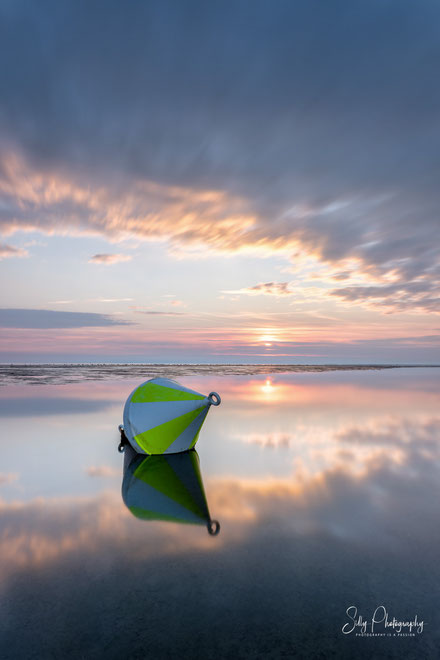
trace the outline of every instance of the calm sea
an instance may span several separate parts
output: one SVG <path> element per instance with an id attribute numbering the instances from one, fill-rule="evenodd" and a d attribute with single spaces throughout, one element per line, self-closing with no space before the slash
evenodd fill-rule
<path id="1" fill-rule="evenodd" d="M 1 367 L 0 395 L 2 457 L 0 469 L 0 659 L 249 658 L 438 658 L 440 645 L 439 585 L 440 517 L 440 368 L 357 369 L 241 367 L 107 365 L 81 366 Z M 133 388 L 152 375 L 167 375 L 203 393 L 220 392 L 222 405 L 210 410 L 194 453 L 171 460 L 151 460 L 118 450 L 123 404 Z"/>

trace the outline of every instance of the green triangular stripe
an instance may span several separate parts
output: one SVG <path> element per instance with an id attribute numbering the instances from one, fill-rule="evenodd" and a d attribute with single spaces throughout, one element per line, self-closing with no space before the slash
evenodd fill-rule
<path id="1" fill-rule="evenodd" d="M 200 463 L 198 455 L 196 450 L 189 452 L 191 456 L 191 461 L 193 466 L 194 472 L 196 476 L 201 495 L 203 496 L 204 506 L 208 508 L 201 475 L 200 470 Z M 202 423 L 196 437 L 197 437 L 203 422 Z"/>
<path id="2" fill-rule="evenodd" d="M 191 494 L 176 474 L 164 456 L 154 456 L 148 458 L 135 470 L 134 475 L 137 478 L 201 518 L 205 518 L 204 512 L 198 506 Z"/>
<path id="3" fill-rule="evenodd" d="M 200 462 L 196 450 L 189 450 L 187 453 L 191 461 L 192 468 L 191 477 L 192 477 L 191 482 L 186 480 L 186 476 L 190 475 L 188 470 L 185 475 L 179 477 L 182 481 L 190 493 L 199 508 L 204 511 L 205 519 L 209 519 L 209 511 L 201 475 L 200 470 Z"/>
<path id="4" fill-rule="evenodd" d="M 171 516 L 161 513 L 159 514 L 155 512 L 135 506 L 130 506 L 129 509 L 137 518 L 148 520 L 165 521 L 183 523 L 189 524 L 204 524 L 205 520 L 202 520 L 198 523 L 195 521 L 190 521 L 176 517 Z"/>
<path id="5" fill-rule="evenodd" d="M 134 439 L 144 451 L 150 454 L 162 454 L 187 427 L 200 413 L 200 408 L 196 409 L 169 421 L 154 427 L 135 436 Z"/>
<path id="6" fill-rule="evenodd" d="M 206 398 L 204 396 L 181 390 L 148 382 L 136 389 L 131 400 L 134 403 L 145 403 L 171 401 L 196 400 L 202 400 Z"/>

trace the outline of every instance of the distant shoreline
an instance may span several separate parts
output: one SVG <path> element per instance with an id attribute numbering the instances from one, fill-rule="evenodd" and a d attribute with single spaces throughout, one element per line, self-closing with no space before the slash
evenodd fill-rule
<path id="1" fill-rule="evenodd" d="M 283 364 L 186 364 L 142 363 L 60 363 L 23 364 L 0 364 L 0 385 L 23 384 L 64 384 L 77 382 L 97 380 L 142 378 L 147 379 L 155 376 L 172 377 L 177 377 L 215 374 L 220 376 L 233 375 L 242 375 L 246 376 L 291 373 L 320 373 L 332 371 L 350 371 L 361 370 L 365 371 L 406 368 L 439 368 L 440 365 L 412 364 L 319 364 L 313 365 Z"/>

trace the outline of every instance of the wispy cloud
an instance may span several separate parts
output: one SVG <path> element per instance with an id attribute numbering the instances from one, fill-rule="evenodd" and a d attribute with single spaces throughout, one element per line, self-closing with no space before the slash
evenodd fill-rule
<path id="1" fill-rule="evenodd" d="M 95 299 L 90 299 L 90 302 L 111 303 L 116 302 L 132 302 L 134 298 L 97 298 Z"/>
<path id="2" fill-rule="evenodd" d="M 4 243 L 0 243 L 0 260 L 5 258 L 24 257 L 28 256 L 28 250 L 21 248 L 17 248 Z"/>
<path id="3" fill-rule="evenodd" d="M 440 436 L 440 418 L 431 418 L 423 421 L 405 420 L 404 422 L 395 420 L 383 420 L 381 424 L 370 423 L 362 427 L 356 426 L 348 427 L 335 434 L 335 440 L 358 448 L 362 446 L 366 447 L 370 446 L 387 447 L 402 449 L 409 454 L 414 452 L 421 453 L 432 453 L 432 459 L 439 458 Z"/>
<path id="4" fill-rule="evenodd" d="M 121 470 L 117 470 L 110 466 L 103 465 L 101 466 L 91 466 L 86 469 L 86 473 L 91 477 L 103 477 L 107 478 L 116 477 L 121 477 Z"/>
<path id="5" fill-rule="evenodd" d="M 294 441 L 295 439 L 291 434 L 280 432 L 273 432 L 269 433 L 261 433 L 237 434 L 233 437 L 247 444 L 253 444 L 263 448 L 276 449 L 288 449 Z"/>
<path id="6" fill-rule="evenodd" d="M 205 246 L 222 251 L 234 250 L 246 244 L 242 237 L 255 223 L 255 216 L 246 200 L 218 189 L 202 190 L 186 186 L 167 185 L 147 179 L 124 180 L 116 189 L 103 182 L 83 181 L 80 175 L 69 176 L 58 172 L 40 172 L 20 156 L 11 152 L 0 156 L 0 194 L 9 210 L 7 214 L 0 214 L 0 227 L 5 234 L 20 230 L 77 235 L 99 235 L 115 241 L 134 237 L 146 240 L 168 240 L 175 246 L 185 246 L 189 247 Z M 107 255 L 93 255 L 100 258 L 96 263 L 107 263 Z"/>
<path id="7" fill-rule="evenodd" d="M 133 312 L 137 314 L 142 314 L 156 316 L 183 316 L 187 315 L 187 312 L 168 311 L 156 310 L 143 310 L 137 309 Z"/>
<path id="8" fill-rule="evenodd" d="M 118 263 L 129 261 L 132 259 L 132 255 L 122 254 L 114 254 L 102 253 L 100 254 L 95 254 L 89 259 L 89 263 L 103 264 L 108 265 L 112 265 Z"/>
<path id="9" fill-rule="evenodd" d="M 19 476 L 17 473 L 0 473 L 0 486 L 11 484 L 17 480 Z"/>
<path id="10" fill-rule="evenodd" d="M 422 280 L 417 280 L 406 282 L 401 282 L 380 286 L 369 286 L 365 287 L 359 286 L 345 287 L 329 291 L 330 295 L 348 303 L 362 302 L 373 308 L 382 309 L 387 312 L 416 311 L 440 313 L 440 279 L 429 282 Z"/>
<path id="11" fill-rule="evenodd" d="M 269 295 L 279 297 L 292 295 L 294 293 L 289 288 L 289 282 L 269 282 L 267 283 L 260 283 L 254 286 L 233 290 L 223 290 L 222 293 L 227 294 L 236 295 L 240 294 L 253 296 L 262 295 Z"/>
<path id="12" fill-rule="evenodd" d="M 74 300 L 70 299 L 62 300 L 51 301 L 47 304 L 71 304 L 77 302 L 95 302 L 102 303 L 125 302 L 132 302 L 134 298 L 90 298 L 92 299 Z"/>

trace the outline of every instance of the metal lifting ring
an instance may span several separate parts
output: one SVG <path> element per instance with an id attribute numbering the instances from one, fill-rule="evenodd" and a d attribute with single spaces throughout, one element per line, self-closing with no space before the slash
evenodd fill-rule
<path id="1" fill-rule="evenodd" d="M 216 406 L 220 405 L 221 401 L 221 399 L 220 395 L 216 392 L 211 392 L 208 397 L 209 403 L 212 405 Z"/>
<path id="2" fill-rule="evenodd" d="M 216 520 L 209 520 L 207 527 L 208 533 L 213 536 L 217 536 L 220 531 L 220 523 Z"/>

